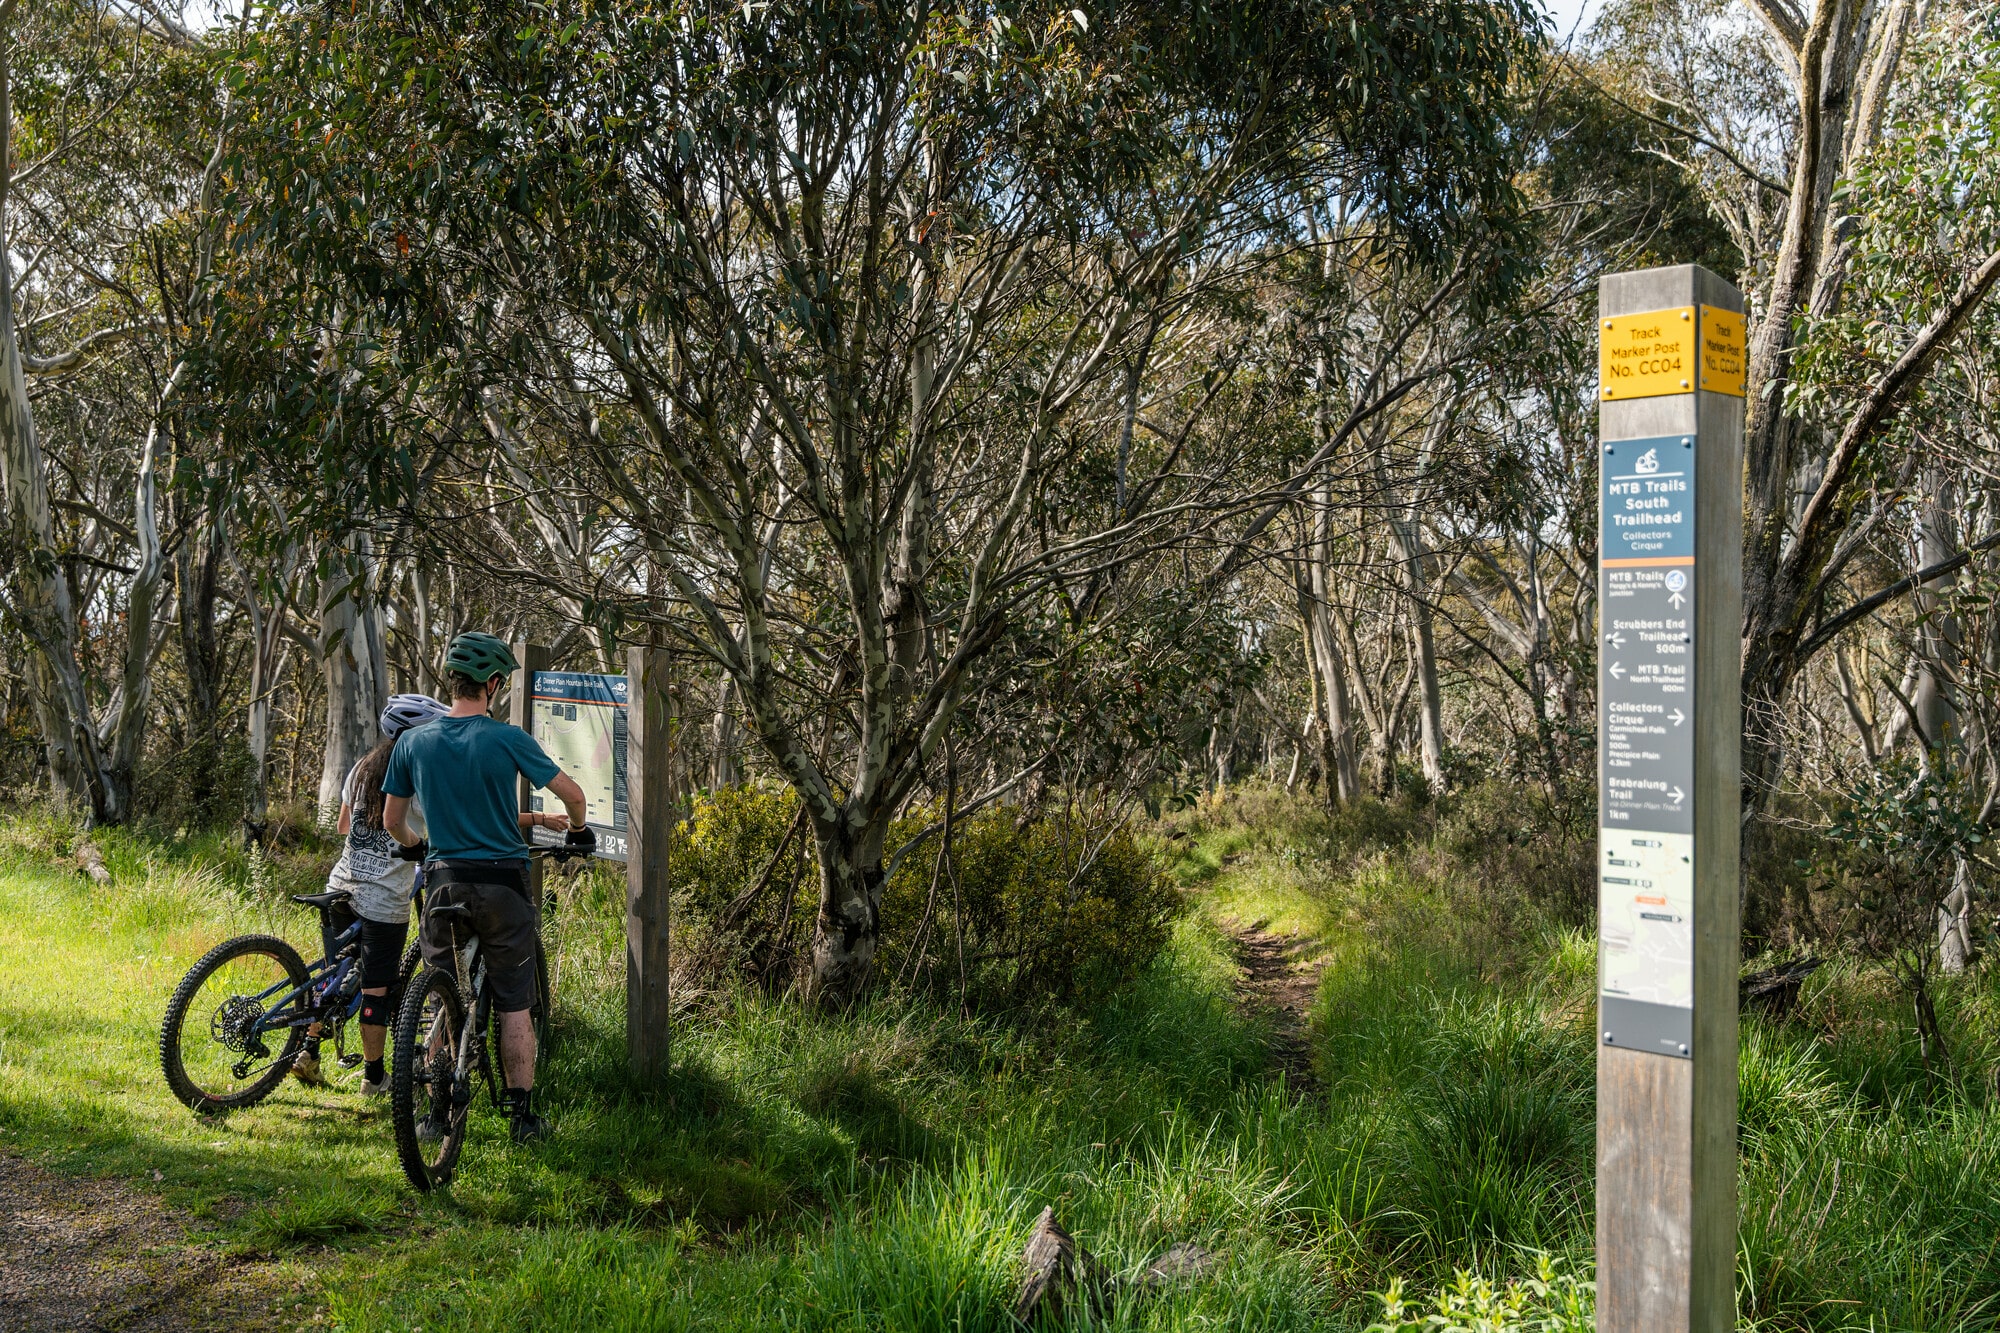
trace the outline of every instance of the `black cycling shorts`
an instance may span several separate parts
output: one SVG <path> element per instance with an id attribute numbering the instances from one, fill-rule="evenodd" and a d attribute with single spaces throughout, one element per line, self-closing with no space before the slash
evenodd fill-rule
<path id="1" fill-rule="evenodd" d="M 426 963 L 450 973 L 455 967 L 452 956 L 455 940 L 460 945 L 475 935 L 479 938 L 496 1009 L 502 1013 L 529 1010 L 536 1000 L 536 959 L 539 937 L 539 909 L 525 891 L 508 884 L 447 879 L 442 885 L 434 874 L 427 886 L 421 944 Z M 467 912 L 435 915 L 434 908 L 443 905 L 465 906 Z"/>
<path id="2" fill-rule="evenodd" d="M 388 923 L 361 918 L 362 985 L 364 989 L 383 989 L 394 988 L 408 936 L 408 921 Z"/>

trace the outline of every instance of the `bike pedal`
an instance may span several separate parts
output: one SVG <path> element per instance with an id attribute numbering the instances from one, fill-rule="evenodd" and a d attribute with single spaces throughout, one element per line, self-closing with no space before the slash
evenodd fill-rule
<path id="1" fill-rule="evenodd" d="M 363 1055 L 359 1053 L 343 1054 L 339 1059 L 339 1063 L 343 1069 L 352 1069 L 360 1066 L 365 1063 Z"/>

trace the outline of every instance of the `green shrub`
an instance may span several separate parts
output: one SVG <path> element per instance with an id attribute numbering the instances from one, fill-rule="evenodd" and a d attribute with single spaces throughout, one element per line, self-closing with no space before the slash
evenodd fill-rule
<path id="1" fill-rule="evenodd" d="M 1595 1284 L 1561 1271 L 1558 1263 L 1545 1253 L 1536 1255 L 1536 1276 L 1508 1281 L 1504 1288 L 1497 1288 L 1489 1281 L 1461 1269 L 1450 1286 L 1439 1290 L 1426 1308 L 1413 1305 L 1403 1299 L 1401 1279 L 1396 1279 L 1380 1297 L 1384 1307 L 1382 1320 L 1369 1326 L 1367 1333 L 1590 1333 L 1595 1327 Z"/>
<path id="2" fill-rule="evenodd" d="M 792 837 L 778 866 L 770 865 L 797 814 L 797 797 L 789 789 L 752 784 L 717 789 L 697 795 L 687 818 L 676 824 L 668 853 L 672 877 L 683 908 L 702 921 L 713 921 L 769 868 L 771 884 L 781 888 L 811 873 L 810 849 L 806 837 Z"/>
<path id="3" fill-rule="evenodd" d="M 1013 808 L 997 808 L 957 824 L 949 856 L 940 863 L 936 833 L 902 860 L 884 889 L 876 983 L 958 995 L 962 946 L 966 999 L 980 1005 L 1094 1001 L 1132 980 L 1166 945 L 1182 902 L 1156 855 L 1124 823 L 1094 823 L 1063 813 L 1030 818 Z M 819 889 L 809 833 L 784 842 L 797 810 L 796 797 L 787 789 L 749 785 L 703 793 L 676 829 L 670 851 L 678 926 L 689 949 L 716 968 L 779 984 L 799 974 L 808 958 Z M 889 857 L 935 822 L 935 811 L 921 810 L 895 823 L 888 840 Z M 727 931 L 721 925 L 733 902 L 761 880 L 765 889 Z"/>
<path id="4" fill-rule="evenodd" d="M 1183 903 L 1162 863 L 1123 821 L 1107 826 L 1065 813 L 1028 818 L 1010 807 L 983 812 L 956 830 L 950 855 L 941 866 L 935 857 L 911 856 L 886 887 L 883 906 L 884 948 L 878 968 L 919 988 L 955 993 L 961 982 L 960 950 L 964 961 L 963 982 L 969 999 L 982 1004 L 1081 1003 L 1100 999 L 1135 978 L 1165 947 Z"/>

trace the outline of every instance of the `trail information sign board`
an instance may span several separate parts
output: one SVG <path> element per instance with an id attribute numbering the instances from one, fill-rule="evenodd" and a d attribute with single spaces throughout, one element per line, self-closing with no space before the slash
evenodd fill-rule
<path id="1" fill-rule="evenodd" d="M 1741 293 L 1705 269 L 1683 266 L 1606 276 L 1600 284 L 1599 699 L 1599 1014 L 1597 1198 L 1597 1326 L 1602 1333 L 1731 1333 L 1734 1327 L 1737 906 L 1739 829 L 1741 484 L 1745 334 Z"/>
<path id="2" fill-rule="evenodd" d="M 1694 733 L 1689 724 L 1692 715 L 1695 536 L 1695 435 L 1683 434 L 1605 442 L 1600 482 L 1601 764 L 1600 807 L 1600 988 L 1606 1041 L 1685 1058 L 1691 1051 L 1693 990 L 1693 847 Z"/>
<path id="3" fill-rule="evenodd" d="M 530 672 L 530 732 L 554 761 L 584 789 L 587 822 L 598 835 L 597 856 L 622 862 L 628 855 L 628 793 L 627 778 L 629 698 L 628 677 L 563 671 Z M 560 812 L 560 802 L 539 791 L 529 798 L 530 810 Z M 545 829 L 534 831 L 538 843 L 560 843 L 561 836 Z"/>

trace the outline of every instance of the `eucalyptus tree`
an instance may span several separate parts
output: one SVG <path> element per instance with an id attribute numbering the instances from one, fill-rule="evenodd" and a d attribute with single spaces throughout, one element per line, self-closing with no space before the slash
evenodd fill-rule
<path id="1" fill-rule="evenodd" d="M 1786 698 L 1798 676 L 1830 639 L 1821 632 L 1842 599 L 1844 577 L 1892 501 L 1876 481 L 1896 449 L 1894 422 L 2000 280 L 2000 249 L 1988 244 L 1958 254 L 1949 280 L 1909 294 L 1921 303 L 1902 308 L 1884 329 L 1895 340 L 1868 363 L 1871 377 L 1835 405 L 1799 379 L 1809 329 L 1840 316 L 1856 294 L 1856 262 L 1866 216 L 1845 203 L 1844 184 L 1877 157 L 1931 144 L 1945 173 L 1973 172 L 1989 151 L 1980 135 L 1959 133 L 1961 107 L 1936 103 L 1891 119 L 1907 70 L 1906 52 L 1926 24 L 1949 20 L 1953 8 L 1903 0 L 1877 5 L 1855 0 L 1745 0 L 1760 32 L 1729 26 L 1728 11 L 1710 3 L 1635 0 L 1612 9 L 1605 46 L 1624 49 L 1622 64 L 1660 134 L 1659 151 L 1677 157 L 1703 178 L 1744 253 L 1746 281 L 1755 299 L 1746 388 L 1743 670 L 1745 705 L 1743 764 L 1746 810 L 1760 810 L 1780 783 Z M 1701 56 L 1704 43 L 1714 34 L 1727 37 L 1728 61 Z"/>
<path id="2" fill-rule="evenodd" d="M 196 234 L 214 126 L 197 50 L 179 25 L 99 0 L 0 6 L 0 488 L 5 492 L 6 543 L 0 550 L 0 609 L 28 646 L 28 672 L 56 791 L 81 802 L 96 821 L 119 821 L 132 814 L 133 785 L 145 734 L 172 531 L 163 532 L 179 354 L 173 316 L 199 281 Z M 124 620 L 115 668 L 103 670 L 94 650 Z"/>
<path id="3" fill-rule="evenodd" d="M 803 801 L 821 868 L 813 979 L 826 1001 L 847 1001 L 865 981 L 878 937 L 884 842 L 1010 628 L 1050 598 L 1200 531 L 1264 471 L 1245 441 L 1192 465 L 1187 449 L 1163 448 L 1154 474 L 1122 446 L 1124 481 L 1083 469 L 1092 408 L 1118 403 L 1143 340 L 1171 346 L 1190 318 L 1288 244 L 1278 205 L 1302 189 L 1341 193 L 1384 225 L 1435 243 L 1506 180 L 1493 170 L 1500 100 L 1535 44 L 1523 12 L 1474 0 L 1436 0 L 1395 9 L 1281 2 L 1218 5 L 488 4 L 305 6 L 274 17 L 239 67 L 262 133 L 243 159 L 258 244 L 289 244 L 307 296 L 370 311 L 401 374 L 452 383 L 474 404 L 494 389 L 566 423 L 530 451 L 540 484 L 588 497 L 629 548 L 605 563 L 545 572 L 550 587 L 682 638 L 732 681 L 755 742 Z M 1183 364 L 1174 396 L 1199 404 L 1210 368 Z"/>

